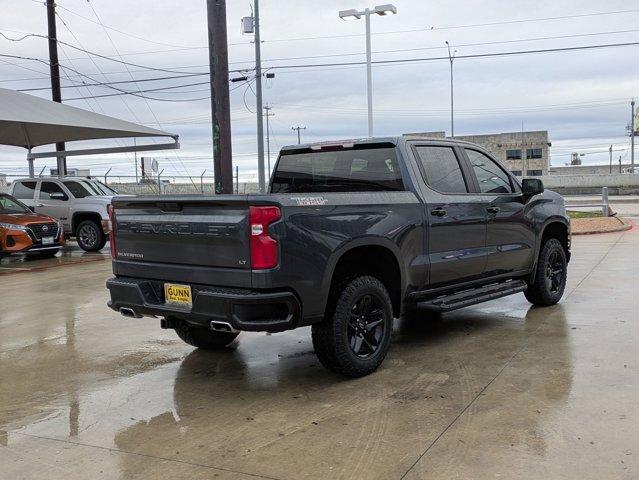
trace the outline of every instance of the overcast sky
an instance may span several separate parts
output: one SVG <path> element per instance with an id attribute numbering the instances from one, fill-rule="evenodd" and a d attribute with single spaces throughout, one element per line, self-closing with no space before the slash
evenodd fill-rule
<path id="1" fill-rule="evenodd" d="M 572 151 L 584 152 L 583 163 L 608 163 L 608 146 L 614 143 L 615 157 L 629 162 L 629 140 L 624 131 L 630 117 L 630 99 L 639 95 L 639 46 L 455 60 L 455 133 L 460 135 L 515 131 L 526 130 L 549 130 L 553 166 L 566 164 Z M 633 42 L 639 42 L 639 2 L 578 0 L 444 1 L 395 0 L 399 14 L 371 18 L 373 60 L 444 57 L 447 53 L 444 42 L 448 40 L 460 56 L 477 54 Z M 149 67 L 196 73 L 208 71 L 206 0 L 171 1 L 167 0 L 58 0 L 58 37 L 62 41 L 105 56 L 139 65 L 134 67 L 90 55 L 62 44 L 60 53 L 64 85 L 173 76 L 178 74 L 140 68 Z M 275 78 L 264 83 L 264 101 L 273 106 L 271 151 L 297 141 L 292 125 L 307 126 L 301 137 L 306 141 L 367 136 L 365 66 L 321 67 L 274 68 Z M 148 100 L 127 95 L 81 100 L 72 98 L 118 93 L 106 87 L 75 87 L 62 89 L 68 104 L 174 132 L 181 136 L 181 152 L 154 152 L 166 174 L 199 174 L 205 169 L 212 171 L 208 90 L 205 75 L 152 82 L 122 83 L 115 86 L 130 91 L 185 85 L 178 89 L 144 93 L 167 101 Z M 363 61 L 365 44 L 363 20 L 343 21 L 337 17 L 338 10 L 375 5 L 349 0 L 299 1 L 261 0 L 263 68 Z M 450 70 L 448 59 L 378 65 L 373 68 L 375 135 L 395 135 L 407 132 L 450 130 L 449 106 Z M 255 97 L 248 85 L 234 82 L 231 101 L 234 163 L 245 177 L 256 172 Z M 0 32 L 14 39 L 29 33 L 46 34 L 46 10 L 41 0 L 0 0 Z M 47 64 L 0 57 L 0 87 L 13 89 L 46 88 L 32 93 L 50 99 Z M 227 6 L 230 69 L 252 68 L 254 57 L 253 37 L 240 34 L 240 18 L 250 13 L 250 2 L 233 0 Z M 70 159 L 69 166 L 89 165 L 93 173 L 133 174 L 133 155 L 120 155 L 110 158 Z M 15 43 L 0 37 L 0 53 L 48 60 L 47 40 L 31 37 Z M 0 173 L 26 174 L 25 150 L 0 146 Z M 53 166 L 53 160 L 38 160 L 36 169 Z"/>

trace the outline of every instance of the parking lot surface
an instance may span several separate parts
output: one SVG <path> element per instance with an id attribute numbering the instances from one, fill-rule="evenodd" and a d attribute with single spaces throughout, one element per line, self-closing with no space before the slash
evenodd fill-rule
<path id="1" fill-rule="evenodd" d="M 157 319 L 127 319 L 108 309 L 104 283 L 110 272 L 109 261 L 77 262 L 62 268 L 36 269 L 34 263 L 3 260 L 0 305 L 0 478 L 5 479 L 201 479 L 206 478 L 235 479 L 454 479 L 630 479 L 639 477 L 639 379 L 638 375 L 639 301 L 639 232 L 635 229 L 626 232 L 574 238 L 568 288 L 559 306 L 533 309 L 521 294 L 443 315 L 397 321 L 390 353 L 378 372 L 358 380 L 347 380 L 324 370 L 314 356 L 308 328 L 274 335 L 242 333 L 234 347 L 222 352 L 198 351 L 182 343 L 172 331 L 161 330 Z"/>

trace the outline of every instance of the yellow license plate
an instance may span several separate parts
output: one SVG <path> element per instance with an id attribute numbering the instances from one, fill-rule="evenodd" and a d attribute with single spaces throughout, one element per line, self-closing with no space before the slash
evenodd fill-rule
<path id="1" fill-rule="evenodd" d="M 165 298 L 166 302 L 177 305 L 186 306 L 192 306 L 192 302 L 191 287 L 187 285 L 171 284 L 164 284 Z"/>

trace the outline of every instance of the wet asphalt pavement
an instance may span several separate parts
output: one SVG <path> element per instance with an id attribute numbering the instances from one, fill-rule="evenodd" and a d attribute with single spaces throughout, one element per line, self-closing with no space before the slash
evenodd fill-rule
<path id="1" fill-rule="evenodd" d="M 104 281 L 111 273 L 107 254 L 84 255 L 72 247 L 54 260 L 4 259 L 0 265 L 0 479 L 301 479 L 636 479 L 639 474 L 639 230 L 574 238 L 568 288 L 559 306 L 533 309 L 520 294 L 436 317 L 397 321 L 389 355 L 377 373 L 358 380 L 346 380 L 323 369 L 313 354 L 309 328 L 274 335 L 243 333 L 232 347 L 222 352 L 199 351 L 182 343 L 173 332 L 159 329 L 159 320 L 125 318 L 108 309 Z"/>

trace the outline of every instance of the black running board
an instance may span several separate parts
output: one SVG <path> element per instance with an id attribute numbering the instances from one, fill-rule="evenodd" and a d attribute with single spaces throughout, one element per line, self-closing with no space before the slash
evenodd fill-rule
<path id="1" fill-rule="evenodd" d="M 505 282 L 493 284 L 462 291 L 447 295 L 443 295 L 430 300 L 417 303 L 420 308 L 445 312 L 484 302 L 509 295 L 525 291 L 528 285 L 522 280 L 511 280 Z"/>

